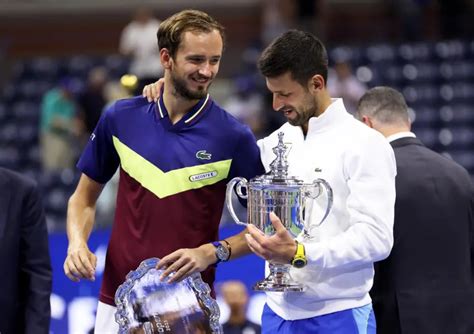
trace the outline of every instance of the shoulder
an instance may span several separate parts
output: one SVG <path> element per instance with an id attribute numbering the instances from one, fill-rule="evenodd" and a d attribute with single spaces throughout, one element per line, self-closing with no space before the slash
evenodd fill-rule
<path id="1" fill-rule="evenodd" d="M 343 131 L 345 132 L 344 136 L 350 149 L 358 148 L 363 149 L 368 149 L 372 148 L 377 147 L 392 153 L 393 155 L 393 150 L 390 144 L 387 140 L 382 134 L 375 130 L 367 126 L 361 122 L 355 119 L 352 119 L 346 123 Z"/>
<path id="2" fill-rule="evenodd" d="M 218 127 L 217 128 L 229 135 L 233 134 L 234 135 L 236 134 L 240 136 L 253 136 L 252 132 L 248 126 L 240 121 L 217 104 L 214 101 L 210 107 L 212 110 L 207 114 L 210 115 L 210 120 L 209 124 L 214 128 Z"/>
<path id="3" fill-rule="evenodd" d="M 28 192 L 37 189 L 37 183 L 33 180 L 21 174 L 11 170 L 0 167 L 0 187 L 16 192 Z"/>
<path id="4" fill-rule="evenodd" d="M 104 114 L 105 119 L 115 119 L 133 113 L 133 116 L 137 116 L 140 115 L 139 111 L 142 110 L 145 114 L 154 103 L 155 102 L 148 102 L 147 99 L 140 96 L 130 98 L 122 99 L 116 101 L 112 103 L 105 109 Z"/>
<path id="5" fill-rule="evenodd" d="M 122 99 L 118 100 L 111 104 L 110 108 L 108 109 L 112 109 L 116 112 L 121 112 L 133 110 L 139 108 L 148 107 L 154 103 L 155 102 L 148 102 L 147 99 L 141 96 L 136 96 L 130 98 Z"/>

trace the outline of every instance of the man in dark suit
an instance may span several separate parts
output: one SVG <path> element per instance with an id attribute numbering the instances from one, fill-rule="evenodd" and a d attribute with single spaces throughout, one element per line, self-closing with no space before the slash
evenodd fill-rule
<path id="1" fill-rule="evenodd" d="M 410 123 L 405 100 L 399 92 L 388 87 L 377 87 L 370 90 L 360 99 L 357 114 L 358 118 L 387 137 L 394 149 L 397 166 L 394 232 L 394 244 L 391 254 L 387 259 L 375 264 L 375 274 L 374 283 L 371 293 L 377 325 L 377 333 L 382 334 L 396 333 L 435 334 L 474 334 L 474 282 L 474 239 L 473 235 L 474 191 L 470 176 L 463 167 L 425 147 L 410 130 Z"/>
<path id="2" fill-rule="evenodd" d="M 0 168 L 0 267 L 2 271 L 0 275 L 0 334 L 38 334 L 49 333 L 50 313 L 50 299 L 52 276 L 45 218 L 41 200 L 34 182 L 14 172 Z"/>

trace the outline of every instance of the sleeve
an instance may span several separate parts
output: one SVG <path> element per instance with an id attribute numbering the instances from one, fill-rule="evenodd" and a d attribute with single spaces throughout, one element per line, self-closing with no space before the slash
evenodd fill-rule
<path id="1" fill-rule="evenodd" d="M 48 333 L 50 320 L 50 297 L 52 286 L 52 273 L 48 241 L 48 236 L 42 203 L 36 186 L 32 186 L 28 192 L 23 204 L 23 208 L 20 245 L 20 284 L 23 288 L 23 295 L 25 299 L 25 304 L 24 333 Z"/>
<path id="2" fill-rule="evenodd" d="M 110 180 L 119 166 L 119 157 L 113 144 L 113 125 L 116 103 L 114 103 L 111 107 L 106 110 L 101 117 L 88 142 L 77 164 L 77 168 L 82 172 L 97 182 L 103 184 Z"/>
<path id="3" fill-rule="evenodd" d="M 364 264 L 371 263 L 384 259 L 388 256 L 393 245 L 393 231 L 395 196 L 395 187 L 396 165 L 393 151 L 385 138 L 378 136 L 369 136 L 347 152 L 343 163 L 345 176 L 349 192 L 346 205 L 349 213 L 349 228 L 343 232 L 329 239 L 316 242 L 305 243 L 309 263 L 322 268 L 333 268 L 356 267 Z"/>
<path id="4" fill-rule="evenodd" d="M 251 131 L 248 127 L 244 127 L 244 130 L 241 134 L 235 150 L 229 174 L 229 179 L 239 176 L 244 177 L 248 180 L 265 172 L 261 161 L 259 148 L 256 143 L 256 140 Z"/>
<path id="5" fill-rule="evenodd" d="M 470 248 L 471 256 L 471 271 L 473 279 L 474 277 L 474 185 L 471 181 L 470 186 L 470 196 L 471 194 L 470 203 L 469 215 L 470 229 L 470 244 L 471 250 Z"/>

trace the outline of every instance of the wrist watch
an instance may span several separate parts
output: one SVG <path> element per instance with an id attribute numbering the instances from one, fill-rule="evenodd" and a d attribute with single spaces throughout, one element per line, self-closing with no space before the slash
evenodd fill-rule
<path id="1" fill-rule="evenodd" d="M 307 262 L 304 245 L 295 240 L 297 247 L 295 255 L 291 262 L 292 266 L 296 268 L 302 268 L 306 266 Z"/>
<path id="2" fill-rule="evenodd" d="M 222 243 L 218 241 L 212 242 L 212 243 L 216 248 L 215 254 L 217 259 L 217 260 L 216 264 L 220 262 L 224 262 L 228 261 L 231 255 L 231 250 L 230 245 L 226 240 L 222 240 L 227 244 L 227 247 L 222 244 Z"/>

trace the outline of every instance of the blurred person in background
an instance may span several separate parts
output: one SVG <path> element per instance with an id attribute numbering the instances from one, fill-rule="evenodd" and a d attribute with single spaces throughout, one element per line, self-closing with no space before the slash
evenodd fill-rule
<path id="1" fill-rule="evenodd" d="M 84 123 L 86 133 L 85 134 L 88 138 L 93 131 L 99 119 L 106 104 L 105 89 L 108 82 L 108 75 L 106 69 L 102 67 L 96 67 L 89 72 L 88 77 L 87 84 L 83 92 L 78 97 L 77 101 L 80 108 L 80 116 Z"/>
<path id="2" fill-rule="evenodd" d="M 388 87 L 377 87 L 369 90 L 362 97 L 358 106 L 357 117 L 367 125 L 383 134 L 394 148 L 397 166 L 394 235 L 394 245 L 390 256 L 385 260 L 375 263 L 375 279 L 371 292 L 377 324 L 377 333 L 382 334 L 416 333 L 445 334 L 461 334 L 474 333 L 474 189 L 468 172 L 455 162 L 434 152 L 423 145 L 410 130 L 411 126 L 405 99 L 398 91 Z"/>
<path id="3" fill-rule="evenodd" d="M 140 94 L 145 85 L 153 82 L 163 74 L 163 68 L 160 61 L 160 57 L 158 48 L 156 44 L 156 34 L 160 25 L 160 21 L 155 18 L 151 9 L 145 7 L 141 7 L 136 10 L 132 21 L 123 29 L 120 40 L 119 50 L 121 54 L 130 57 L 131 61 L 130 70 L 130 74 L 136 75 L 138 79 L 138 84 L 135 91 L 135 95 Z"/>
<path id="4" fill-rule="evenodd" d="M 75 145 L 75 139 L 80 137 L 83 132 L 82 122 L 78 120 L 77 106 L 74 97 L 74 87 L 71 78 L 63 78 L 57 87 L 53 88 L 44 95 L 41 106 L 40 135 L 40 151 L 43 170 L 58 170 L 73 167 L 76 156 L 77 148 Z"/>
<path id="5" fill-rule="evenodd" d="M 329 71 L 327 88 L 331 96 L 337 96 L 342 98 L 347 111 L 352 114 L 355 114 L 357 108 L 357 104 L 360 98 L 368 88 L 353 74 L 350 63 L 346 60 L 341 59 L 335 61 L 334 68 Z"/>
<path id="6" fill-rule="evenodd" d="M 263 109 L 263 99 L 257 90 L 256 85 L 252 76 L 246 76 L 244 75 L 237 78 L 235 81 L 236 92 L 227 99 L 223 106 L 225 110 L 241 121 L 249 126 L 254 134 L 257 138 L 261 137 L 265 127 L 265 118 L 262 113 Z"/>
<path id="7" fill-rule="evenodd" d="M 241 281 L 226 281 L 221 286 L 221 294 L 230 311 L 228 320 L 223 325 L 224 334 L 261 334 L 261 327 L 247 319 L 247 309 L 249 297 L 246 286 Z"/>
<path id="8" fill-rule="evenodd" d="M 52 285 L 52 274 L 49 251 L 48 236 L 43 206 L 36 184 L 31 180 L 15 172 L 0 167 L 0 267 L 5 271 L 0 277 L 0 333 L 5 334 L 48 334 L 50 321 L 50 297 Z"/>
<path id="9" fill-rule="evenodd" d="M 114 320 L 115 311 L 114 296 L 118 286 L 124 282 L 126 275 L 144 260 L 153 257 L 162 258 L 180 248 L 184 248 L 178 255 L 191 262 L 185 269 L 201 273 L 204 281 L 213 286 L 215 267 L 209 265 L 227 260 L 245 246 L 245 242 L 235 243 L 232 237 L 218 242 L 218 230 L 224 202 L 227 181 L 236 176 L 242 176 L 248 179 L 263 173 L 255 138 L 248 127 L 243 125 L 217 105 L 208 94 L 208 90 L 218 72 L 224 45 L 224 28 L 204 11 L 186 10 L 169 17 L 161 24 L 158 32 L 159 56 L 165 70 L 162 98 L 152 104 L 142 97 L 119 100 L 104 112 L 77 165 L 82 174 L 78 185 L 68 204 L 67 230 L 69 245 L 64 267 L 65 274 L 75 282 L 85 279 L 94 280 L 97 259 L 88 246 L 88 239 L 94 224 L 97 198 L 116 170 L 120 170 L 119 188 L 114 222 L 109 243 L 97 312 L 95 328 L 96 333 L 117 333 L 118 327 Z M 180 269 L 172 278 L 178 281 L 183 273 Z M 178 265 L 180 260 L 172 258 Z"/>

